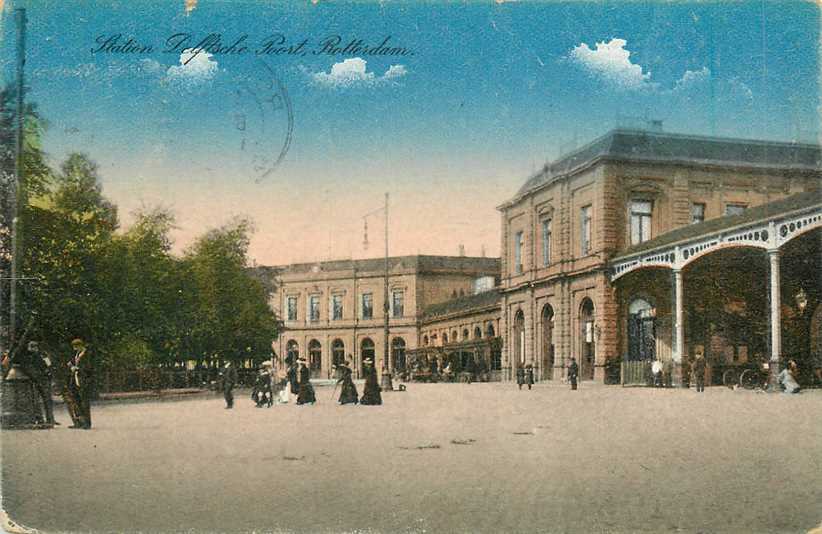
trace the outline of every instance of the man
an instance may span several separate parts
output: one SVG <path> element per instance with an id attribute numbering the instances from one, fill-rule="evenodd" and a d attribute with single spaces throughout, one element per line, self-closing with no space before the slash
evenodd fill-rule
<path id="1" fill-rule="evenodd" d="M 704 392 L 704 386 L 706 363 L 703 353 L 700 351 L 696 351 L 695 357 L 691 366 L 696 384 L 696 392 Z"/>
<path id="2" fill-rule="evenodd" d="M 49 425 L 56 425 L 53 412 L 52 385 L 52 366 L 51 361 L 48 356 L 40 352 L 38 341 L 30 341 L 27 346 L 27 350 L 22 356 L 19 363 L 27 376 L 31 379 L 41 398 L 45 414 L 45 422 Z"/>
<path id="3" fill-rule="evenodd" d="M 516 372 L 516 380 L 518 387 L 519 390 L 521 390 L 523 385 L 525 382 L 525 370 L 522 366 L 518 366 Z"/>
<path id="4" fill-rule="evenodd" d="M 70 342 L 75 353 L 68 365 L 69 369 L 69 379 L 68 390 L 73 406 L 69 406 L 70 411 L 75 410 L 76 422 L 70 428 L 91 429 L 90 398 L 92 392 L 93 366 L 91 355 L 82 339 L 77 338 Z"/>
<path id="5" fill-rule="evenodd" d="M 224 397 L 226 404 L 225 409 L 232 409 L 234 400 L 233 395 L 233 389 L 238 379 L 237 371 L 230 361 L 226 362 L 222 375 L 224 376 L 222 382 Z"/>
<path id="6" fill-rule="evenodd" d="M 365 369 L 364 367 L 365 381 L 362 398 L 360 400 L 360 405 L 382 405 L 381 394 L 381 389 L 378 383 L 377 374 L 371 358 L 366 358 L 364 361 Z"/>
<path id="7" fill-rule="evenodd" d="M 533 365 L 529 363 L 526 365 L 525 372 L 525 382 L 529 390 L 531 390 L 532 386 L 535 382 L 534 377 L 534 372 Z"/>
<path id="8" fill-rule="evenodd" d="M 577 381 L 579 369 L 578 365 L 576 362 L 574 357 L 572 357 L 569 364 L 568 369 L 568 378 L 571 384 L 571 390 L 577 390 Z"/>

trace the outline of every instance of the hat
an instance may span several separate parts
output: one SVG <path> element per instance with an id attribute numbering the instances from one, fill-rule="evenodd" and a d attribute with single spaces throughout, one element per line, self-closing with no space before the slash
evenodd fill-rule
<path id="1" fill-rule="evenodd" d="M 365 358 L 363 361 L 366 363 L 373 363 L 373 359 L 369 358 Z"/>
<path id="2" fill-rule="evenodd" d="M 84 345 L 84 341 L 80 338 L 76 338 L 71 341 L 71 345 L 74 346 L 80 345 Z"/>

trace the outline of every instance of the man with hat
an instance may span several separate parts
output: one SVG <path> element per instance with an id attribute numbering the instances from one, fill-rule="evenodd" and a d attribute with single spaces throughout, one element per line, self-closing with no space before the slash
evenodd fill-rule
<path id="1" fill-rule="evenodd" d="M 225 409 L 232 409 L 234 400 L 233 395 L 233 389 L 238 379 L 238 374 L 236 369 L 233 365 L 231 361 L 225 362 L 225 365 L 222 374 L 222 386 L 226 405 Z"/>
<path id="2" fill-rule="evenodd" d="M 364 370 L 365 383 L 362 396 L 360 400 L 361 405 L 382 405 L 381 393 L 381 389 L 378 383 L 377 373 L 371 358 L 367 358 L 363 361 L 365 365 Z"/>
<path id="3" fill-rule="evenodd" d="M 570 363 L 568 367 L 568 380 L 570 381 L 572 390 L 577 390 L 577 381 L 579 369 L 578 365 L 574 357 L 571 357 Z"/>
<path id="4" fill-rule="evenodd" d="M 68 391 L 73 401 L 76 411 L 76 422 L 70 428 L 91 429 L 90 398 L 92 392 L 93 370 L 93 364 L 90 353 L 81 337 L 71 341 L 74 355 L 68 364 L 69 370 L 69 378 Z"/>
<path id="5" fill-rule="evenodd" d="M 299 377 L 299 386 L 297 400 L 297 405 L 308 404 L 314 404 L 316 401 L 315 391 L 310 383 L 310 371 L 306 365 L 306 361 L 303 357 L 298 359 L 299 367 L 298 375 Z"/>

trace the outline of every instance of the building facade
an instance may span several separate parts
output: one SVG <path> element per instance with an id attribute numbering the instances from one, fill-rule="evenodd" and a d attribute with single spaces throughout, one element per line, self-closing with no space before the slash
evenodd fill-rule
<path id="1" fill-rule="evenodd" d="M 276 280 L 271 306 L 283 322 L 283 330 L 275 343 L 280 356 L 305 357 L 314 377 L 331 378 L 333 365 L 347 359 L 351 361 L 356 378 L 362 375 L 362 363 L 365 358 L 372 358 L 379 369 L 385 359 L 384 307 L 385 297 L 385 261 L 381 259 L 365 259 L 296 264 L 275 268 L 273 275 Z M 428 306 L 473 293 L 479 280 L 497 277 L 500 269 L 498 258 L 431 256 L 418 255 L 388 258 L 388 302 L 390 362 L 394 370 L 401 371 L 407 366 L 407 351 L 418 348 L 419 322 L 424 309 Z"/>
<path id="2" fill-rule="evenodd" d="M 682 341 L 683 310 L 670 302 L 676 297 L 676 272 L 654 271 L 661 280 L 657 294 L 641 299 L 646 282 L 635 282 L 634 293 L 624 290 L 620 299 L 614 277 L 615 259 L 624 262 L 626 252 L 691 224 L 708 231 L 712 221 L 740 216 L 751 208 L 820 188 L 822 153 L 817 145 L 750 141 L 680 135 L 657 132 L 615 130 L 547 166 L 530 178 L 512 199 L 500 205 L 501 239 L 500 330 L 503 336 L 502 372 L 510 380 L 518 367 L 531 363 L 540 379 L 560 378 L 572 357 L 578 361 L 582 379 L 604 381 L 610 363 L 632 358 L 630 354 L 652 343 L 651 357 L 679 364 L 686 347 L 677 345 L 675 334 L 678 330 Z M 652 331 L 646 328 L 646 344 L 630 345 L 652 321 Z M 812 294 L 816 295 L 820 278 L 811 276 Z"/>

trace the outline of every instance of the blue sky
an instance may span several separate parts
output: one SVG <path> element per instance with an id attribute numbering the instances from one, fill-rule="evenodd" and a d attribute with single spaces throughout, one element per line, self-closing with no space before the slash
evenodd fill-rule
<path id="1" fill-rule="evenodd" d="M 30 95 L 50 123 L 45 146 L 55 164 L 71 151 L 86 151 L 101 165 L 105 193 L 120 205 L 127 225 L 131 209 L 158 203 L 173 208 L 178 217 L 177 245 L 181 249 L 204 230 L 239 214 L 249 214 L 258 224 L 250 252 L 261 264 L 380 254 L 362 247 L 362 216 L 379 205 L 386 190 L 392 195 L 392 253 L 454 254 L 462 243 L 470 254 L 499 253 L 499 217 L 494 208 L 514 193 L 532 170 L 575 144 L 583 144 L 613 127 L 617 114 L 662 119 L 667 131 L 736 137 L 815 141 L 819 134 L 819 8 L 808 2 L 669 3 L 657 2 L 521 2 L 432 5 L 411 2 L 326 4 L 188 0 L 152 2 L 73 3 L 44 1 L 8 3 L 3 7 L 3 81 L 12 81 L 14 32 L 11 8 L 28 7 L 30 47 L 27 68 Z M 197 42 L 210 33 L 219 33 L 225 46 L 246 33 L 250 54 L 198 54 L 184 67 L 179 53 L 161 52 L 170 35 L 189 32 Z M 293 109 L 293 135 L 285 160 L 263 179 L 257 165 L 267 166 L 283 146 L 288 120 L 283 108 L 259 112 L 250 94 L 272 95 L 270 69 L 286 88 Z M 390 44 L 413 52 L 403 56 L 312 54 L 332 34 L 374 47 L 390 36 Z M 156 48 L 145 54 L 91 53 L 99 36 L 117 34 Z M 253 53 L 265 39 L 280 32 L 289 46 L 308 38 L 305 55 L 258 57 Z M 369 238 L 377 241 L 382 221 L 373 218 Z"/>

